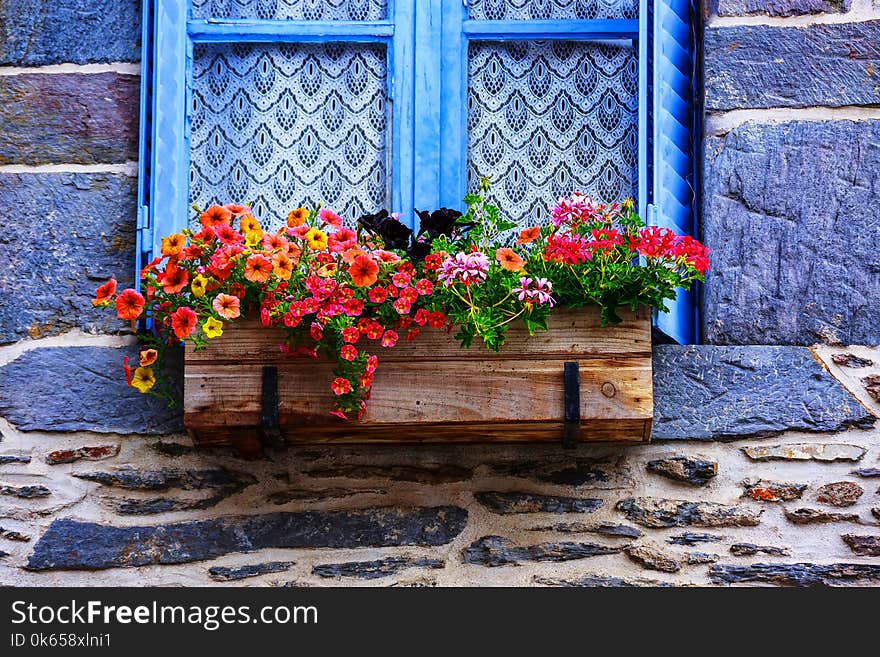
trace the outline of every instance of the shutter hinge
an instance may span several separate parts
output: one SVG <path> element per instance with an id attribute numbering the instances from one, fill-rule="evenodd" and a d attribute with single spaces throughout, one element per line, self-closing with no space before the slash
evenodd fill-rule
<path id="1" fill-rule="evenodd" d="M 139 206 L 137 214 L 137 236 L 138 242 L 137 246 L 140 253 L 151 253 L 153 248 L 153 232 L 152 227 L 146 225 L 149 220 L 149 206 Z"/>

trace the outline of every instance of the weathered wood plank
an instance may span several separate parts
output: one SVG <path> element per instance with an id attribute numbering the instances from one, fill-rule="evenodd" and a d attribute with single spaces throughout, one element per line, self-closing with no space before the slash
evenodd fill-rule
<path id="1" fill-rule="evenodd" d="M 402 339 L 393 349 L 384 349 L 375 341 L 365 340 L 357 344 L 359 348 L 370 349 L 382 358 L 383 362 L 444 359 L 463 359 L 524 358 L 535 359 L 558 358 L 570 359 L 574 356 L 651 356 L 650 312 L 642 308 L 636 313 L 621 309 L 619 313 L 624 322 L 613 326 L 601 327 L 598 309 L 590 306 L 576 310 L 562 309 L 551 314 L 548 332 L 541 331 L 530 337 L 521 323 L 509 328 L 504 346 L 500 352 L 489 351 L 478 338 L 470 349 L 462 349 L 456 340 L 442 330 L 424 328 L 416 340 L 407 342 Z M 230 363 L 242 364 L 270 362 L 281 358 L 279 347 L 285 340 L 285 330 L 264 328 L 257 320 L 241 320 L 228 325 L 223 337 L 211 341 L 207 349 L 196 351 L 187 342 L 186 363 L 204 362 L 213 364 Z"/>

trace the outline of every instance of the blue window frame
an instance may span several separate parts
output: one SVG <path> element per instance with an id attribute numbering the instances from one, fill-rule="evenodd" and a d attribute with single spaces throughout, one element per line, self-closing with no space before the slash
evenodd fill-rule
<path id="1" fill-rule="evenodd" d="M 314 59 L 312 50 L 337 43 L 332 54 L 366 52 L 358 61 L 373 63 L 384 58 L 384 71 L 375 71 L 368 86 L 358 86 L 366 98 L 383 96 L 372 109 L 364 105 L 357 110 L 374 117 L 371 134 L 356 131 L 355 148 L 378 173 L 367 185 L 407 221 L 412 221 L 412 208 L 458 207 L 474 177 L 493 165 L 505 171 L 509 204 L 520 203 L 524 218 L 529 211 L 528 186 L 546 186 L 563 193 L 579 190 L 590 179 L 608 194 L 635 196 L 647 222 L 685 233 L 694 233 L 693 98 L 694 42 L 690 0 L 442 0 L 144 0 L 143 79 L 137 267 L 159 249 L 161 236 L 185 227 L 199 176 L 234 175 L 216 166 L 208 151 L 226 148 L 250 148 L 247 162 L 237 169 L 251 175 L 268 158 L 252 160 L 261 141 L 272 141 L 271 129 L 248 133 L 240 145 L 219 126 L 213 126 L 215 143 L 206 145 L 204 111 L 255 112 L 276 112 L 259 104 L 259 90 L 247 87 L 263 54 L 298 70 Z M 697 340 L 695 296 L 682 293 L 669 312 L 654 318 L 659 329 L 680 343 Z M 509 124 L 497 128 L 503 114 L 516 123 L 521 109 L 575 128 L 573 141 L 539 121 L 528 124 L 536 144 L 512 143 Z M 603 108 L 587 98 L 593 85 L 618 85 L 603 95 L 616 101 Z M 276 170 L 259 181 L 267 190 L 303 173 Z M 524 175 L 521 163 L 526 153 L 543 151 L 543 163 Z M 585 156 L 599 152 L 609 156 L 593 173 L 582 171 Z M 580 67 L 581 80 L 569 90 L 565 66 Z M 521 78 L 532 90 L 495 92 Z M 508 139 L 505 169 L 493 144 Z M 493 79 L 486 66 L 505 70 L 506 81 Z M 210 92 L 216 95 L 213 111 L 200 105 Z M 277 142 L 279 153 L 294 152 L 297 144 Z M 528 70 L 519 66 L 524 57 L 538 63 Z M 316 116 L 314 108 L 300 108 L 302 117 Z M 350 181 L 350 172 L 336 171 L 340 181 Z M 560 171 L 556 179 L 545 175 L 552 166 Z M 593 121 L 599 128 L 576 129 Z M 507 108 L 497 100 L 515 98 Z M 351 143 L 330 146 L 351 150 Z M 266 62 L 264 74 L 275 75 Z M 229 202 L 255 201 L 228 197 Z M 607 115 L 616 117 L 609 129 Z"/>

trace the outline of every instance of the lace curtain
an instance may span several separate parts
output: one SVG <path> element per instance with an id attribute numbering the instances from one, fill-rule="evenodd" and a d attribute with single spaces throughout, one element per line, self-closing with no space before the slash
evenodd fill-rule
<path id="1" fill-rule="evenodd" d="M 470 191 L 476 190 L 481 175 L 491 176 L 494 199 L 511 219 L 524 226 L 547 220 L 547 207 L 560 196 L 576 191 L 610 202 L 637 195 L 638 150 L 638 78 L 637 51 L 631 46 L 571 41 L 515 42 L 473 42 L 469 51 L 468 144 L 467 183 Z"/>
<path id="2" fill-rule="evenodd" d="M 388 0 L 192 0 L 193 18 L 236 19 L 356 21 L 369 21 L 384 20 L 387 16 Z"/>
<path id="3" fill-rule="evenodd" d="M 385 47 L 377 44 L 202 44 L 195 46 L 192 92 L 190 198 L 202 208 L 216 202 L 253 203 L 256 216 L 273 227 L 282 224 L 289 210 L 301 204 L 314 205 L 320 202 L 351 219 L 389 205 L 390 189 L 387 136 L 388 115 Z"/>
<path id="4" fill-rule="evenodd" d="M 469 0 L 469 17 L 474 20 L 532 20 L 567 19 L 639 18 L 639 0 Z"/>

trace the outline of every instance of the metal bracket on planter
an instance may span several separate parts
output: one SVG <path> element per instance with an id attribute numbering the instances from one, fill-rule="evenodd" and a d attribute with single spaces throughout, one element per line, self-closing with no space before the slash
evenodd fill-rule
<path id="1" fill-rule="evenodd" d="M 279 410 L 278 375 L 278 368 L 273 366 L 263 366 L 262 371 L 261 412 L 261 435 L 263 444 L 272 447 L 281 447 L 285 444 L 280 433 Z"/>
<path id="2" fill-rule="evenodd" d="M 580 386 L 579 363 L 566 361 L 564 365 L 564 423 L 562 441 L 565 448 L 573 448 L 577 445 L 580 429 Z"/>

